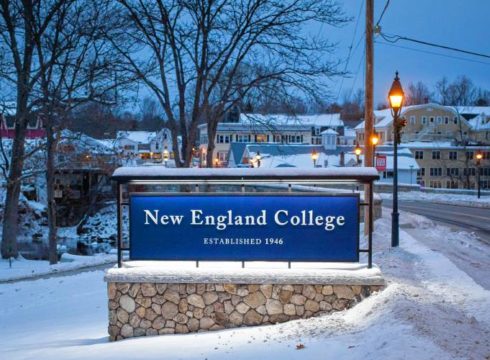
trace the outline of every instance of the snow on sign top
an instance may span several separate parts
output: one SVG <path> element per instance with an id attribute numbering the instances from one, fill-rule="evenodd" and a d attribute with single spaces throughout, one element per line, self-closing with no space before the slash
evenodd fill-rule
<path id="1" fill-rule="evenodd" d="M 167 168 L 163 166 L 153 166 L 151 167 L 120 167 L 114 171 L 112 178 L 119 181 L 123 180 L 140 179 L 167 179 L 171 178 L 190 179 L 216 178 L 241 179 L 273 178 L 282 179 L 306 178 L 317 179 L 324 179 L 367 180 L 365 181 L 375 180 L 379 178 L 376 168 L 356 167 L 322 168 L 307 169 L 297 168 L 177 168 Z"/>

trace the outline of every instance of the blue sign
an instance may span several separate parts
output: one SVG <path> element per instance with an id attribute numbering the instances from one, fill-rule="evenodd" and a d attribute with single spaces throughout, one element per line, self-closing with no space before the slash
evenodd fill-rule
<path id="1" fill-rule="evenodd" d="M 245 261 L 345 261 L 355 262 L 359 260 L 359 196 L 354 194 L 343 196 L 301 195 L 278 195 L 208 194 L 177 195 L 166 194 L 162 195 L 130 195 L 130 260 L 222 260 Z"/>

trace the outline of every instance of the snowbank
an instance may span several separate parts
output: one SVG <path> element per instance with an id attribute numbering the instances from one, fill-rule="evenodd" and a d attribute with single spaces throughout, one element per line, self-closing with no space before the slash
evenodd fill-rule
<path id="1" fill-rule="evenodd" d="M 49 261 L 37 260 L 16 259 L 12 260 L 12 267 L 10 267 L 9 261 L 4 259 L 0 259 L 0 282 L 24 279 L 63 272 L 65 271 L 69 271 L 105 264 L 115 263 L 116 259 L 116 256 L 112 254 L 97 254 L 93 256 L 80 256 L 68 254 L 63 254 L 60 262 L 55 265 L 49 265 Z"/>
<path id="2" fill-rule="evenodd" d="M 482 196 L 479 200 L 476 195 L 453 194 L 441 193 L 430 193 L 424 192 L 412 191 L 410 192 L 399 192 L 398 199 L 402 200 L 423 201 L 442 204 L 457 205 L 464 206 L 477 207 L 481 207 L 490 208 L 490 196 Z M 379 196 L 383 199 L 392 199 L 392 193 L 379 193 Z"/>

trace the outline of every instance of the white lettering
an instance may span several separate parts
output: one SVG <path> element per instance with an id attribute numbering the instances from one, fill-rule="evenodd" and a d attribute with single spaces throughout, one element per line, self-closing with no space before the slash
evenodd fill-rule
<path id="1" fill-rule="evenodd" d="M 152 214 L 150 211 L 151 210 L 144 210 L 145 214 L 145 225 L 149 225 L 148 218 L 150 218 L 152 222 L 156 225 L 158 222 L 158 216 L 159 210 L 154 210 L 154 217 Z"/>

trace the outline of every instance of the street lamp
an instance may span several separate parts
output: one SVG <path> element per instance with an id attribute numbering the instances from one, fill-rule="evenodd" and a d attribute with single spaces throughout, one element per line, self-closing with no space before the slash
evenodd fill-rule
<path id="1" fill-rule="evenodd" d="M 220 164 L 219 159 L 220 158 L 215 158 L 214 165 L 215 163 L 215 167 L 219 167 L 219 162 Z"/>
<path id="2" fill-rule="evenodd" d="M 399 223 L 398 200 L 398 163 L 397 159 L 398 145 L 400 142 L 400 136 L 401 128 L 407 123 L 399 117 L 403 104 L 404 98 L 404 94 L 397 71 L 396 75 L 388 95 L 391 110 L 393 118 L 394 138 L 393 184 L 393 196 L 392 219 L 392 236 L 391 243 L 392 247 L 397 247 L 399 244 Z"/>
<path id="3" fill-rule="evenodd" d="M 356 142 L 356 146 L 354 150 L 354 152 L 356 156 L 357 165 L 358 167 L 361 163 L 360 156 L 362 152 L 362 148 L 360 146 L 358 142 Z"/>
<path id="4" fill-rule="evenodd" d="M 167 167 L 167 163 L 169 159 L 169 152 L 167 148 L 167 146 L 165 146 L 164 149 L 163 154 L 163 158 L 165 166 L 166 167 Z"/>
<path id="5" fill-rule="evenodd" d="M 255 158 L 255 159 L 257 166 L 256 166 L 257 168 L 260 167 L 261 163 L 261 156 L 260 151 L 257 151 Z"/>
<path id="6" fill-rule="evenodd" d="M 317 151 L 314 149 L 311 154 L 311 156 L 313 163 L 314 168 L 316 167 L 316 163 L 318 159 L 319 155 Z"/>
<path id="7" fill-rule="evenodd" d="M 411 165 L 409 166 L 410 168 L 410 185 L 412 186 L 413 183 L 412 178 L 412 173 L 414 166 L 415 165 Z"/>
<path id="8" fill-rule="evenodd" d="M 483 159 L 483 154 L 480 152 L 479 152 L 474 156 L 476 157 L 477 175 L 477 198 L 479 199 L 481 195 L 480 172 L 481 168 L 480 168 L 482 157 Z"/>
<path id="9" fill-rule="evenodd" d="M 376 162 L 375 163 L 376 153 L 376 146 L 378 145 L 379 141 L 379 135 L 374 131 L 371 137 L 371 144 L 373 147 L 373 166 L 375 166 Z"/>

